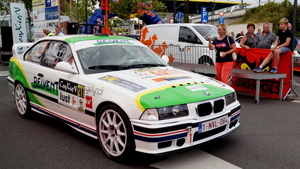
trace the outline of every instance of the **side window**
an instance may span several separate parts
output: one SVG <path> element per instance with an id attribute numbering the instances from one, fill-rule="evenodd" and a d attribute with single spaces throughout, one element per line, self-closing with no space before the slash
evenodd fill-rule
<path id="1" fill-rule="evenodd" d="M 48 43 L 50 42 L 48 41 L 43 41 L 37 44 L 32 48 L 25 54 L 25 60 L 28 61 L 34 62 L 36 63 L 40 63 L 42 56 L 43 56 Z"/>
<path id="2" fill-rule="evenodd" d="M 43 58 L 42 57 L 41 65 L 47 67 L 54 68 L 55 66 L 58 62 L 66 60 L 65 58 L 69 57 L 71 55 L 71 51 L 69 46 L 67 43 L 59 41 L 53 41 L 49 46 L 45 52 L 45 54 Z"/>
<path id="3" fill-rule="evenodd" d="M 203 44 L 193 31 L 189 28 L 181 26 L 179 30 L 179 37 L 178 41 L 180 42 L 195 43 L 199 44 Z"/>

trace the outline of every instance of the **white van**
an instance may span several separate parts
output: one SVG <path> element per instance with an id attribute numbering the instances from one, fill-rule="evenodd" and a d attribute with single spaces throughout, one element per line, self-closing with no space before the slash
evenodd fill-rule
<path id="1" fill-rule="evenodd" d="M 217 32 L 217 27 L 213 25 L 205 24 L 193 24 L 185 23 L 183 24 L 159 24 L 147 25 L 142 28 L 140 37 L 140 41 L 151 48 L 154 51 L 160 55 L 166 54 L 169 58 L 173 56 L 174 62 L 193 63 L 198 64 L 205 64 L 214 65 L 215 61 L 215 51 L 209 50 L 208 47 L 208 40 L 205 35 L 209 34 L 213 39 L 219 36 Z M 172 58 L 170 60 L 172 63 Z"/>

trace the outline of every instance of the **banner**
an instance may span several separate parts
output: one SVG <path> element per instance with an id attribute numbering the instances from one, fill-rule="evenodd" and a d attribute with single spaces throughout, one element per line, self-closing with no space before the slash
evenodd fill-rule
<path id="1" fill-rule="evenodd" d="M 24 4 L 18 3 L 10 3 L 10 7 L 12 24 L 13 42 L 14 43 L 27 43 L 27 34 L 25 16 L 25 8 Z"/>
<path id="2" fill-rule="evenodd" d="M 268 55 L 270 53 L 270 49 L 251 49 L 247 50 L 244 48 L 237 48 L 236 52 L 237 58 L 234 62 L 234 68 L 252 70 L 258 67 Z M 283 100 L 287 96 L 290 90 L 291 86 L 291 72 L 292 52 L 288 52 L 280 56 L 280 59 L 278 67 L 278 73 L 286 74 L 286 78 L 284 79 L 283 94 L 282 93 Z M 260 96 L 268 98 L 279 99 L 280 79 L 270 79 L 268 80 L 261 80 L 260 87 Z M 255 95 L 256 81 L 251 79 L 235 77 L 232 77 L 232 82 L 231 86 L 237 91 L 249 93 Z M 273 69 L 274 63 L 274 56 L 272 59 L 264 68 L 265 73 L 271 74 L 269 71 Z"/>

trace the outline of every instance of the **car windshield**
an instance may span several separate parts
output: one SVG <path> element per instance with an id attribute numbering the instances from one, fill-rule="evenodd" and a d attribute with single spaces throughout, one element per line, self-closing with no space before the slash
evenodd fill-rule
<path id="1" fill-rule="evenodd" d="M 76 51 L 84 71 L 86 74 L 103 72 L 121 70 L 129 69 L 134 68 L 140 68 L 153 67 L 164 66 L 166 65 L 162 59 L 158 55 L 148 48 L 143 46 L 137 45 L 102 45 L 98 46 L 94 46 L 83 48 Z"/>
<path id="2" fill-rule="evenodd" d="M 211 38 L 214 39 L 218 37 L 219 37 L 219 35 L 217 31 L 217 27 L 215 26 L 206 26 L 201 25 L 197 26 L 193 26 L 195 30 L 196 28 L 197 32 L 199 32 L 202 36 L 203 37 L 208 41 L 208 37 L 207 39 L 206 35 L 210 35 Z"/>

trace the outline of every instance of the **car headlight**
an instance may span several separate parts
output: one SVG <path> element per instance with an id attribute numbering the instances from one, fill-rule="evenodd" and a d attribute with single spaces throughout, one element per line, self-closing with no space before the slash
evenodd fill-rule
<path id="1" fill-rule="evenodd" d="M 147 109 L 143 112 L 140 118 L 142 120 L 148 120 L 152 121 L 163 120 L 172 118 L 176 118 L 186 116 L 188 116 L 188 110 L 187 105 L 177 105 L 175 106 L 171 106 L 159 108 Z"/>
<path id="2" fill-rule="evenodd" d="M 237 92 L 232 92 L 232 93 L 225 95 L 225 99 L 226 105 L 228 105 L 236 101 L 237 100 L 236 93 Z"/>

